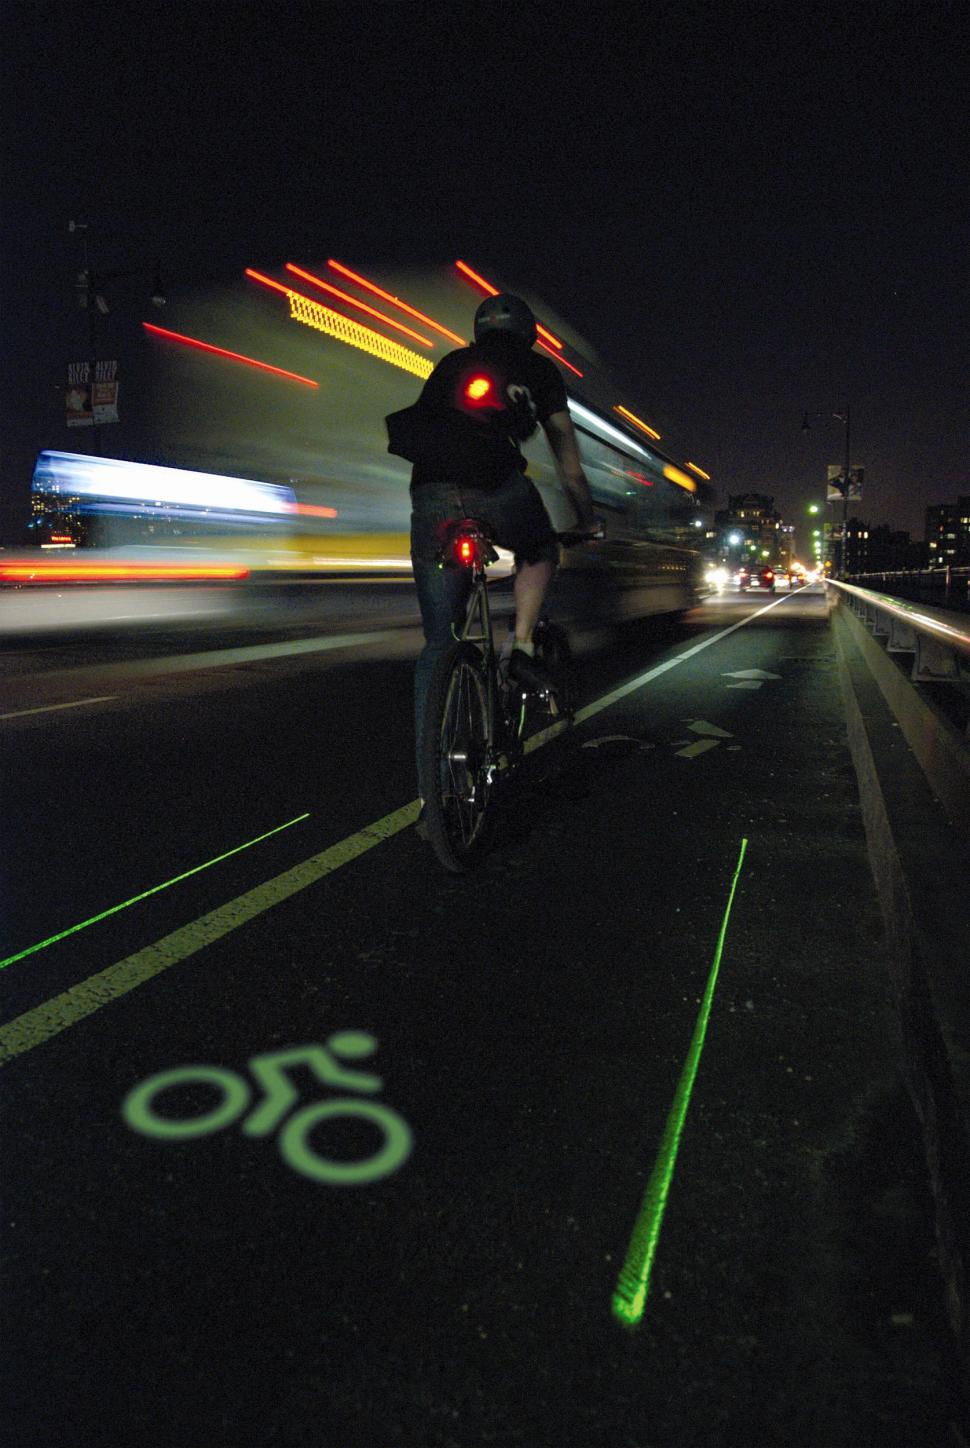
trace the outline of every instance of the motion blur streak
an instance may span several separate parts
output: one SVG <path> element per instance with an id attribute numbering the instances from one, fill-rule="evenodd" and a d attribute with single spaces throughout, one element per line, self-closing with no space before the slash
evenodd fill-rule
<path id="1" fill-rule="evenodd" d="M 622 444 L 626 450 L 638 453 L 642 456 L 649 459 L 651 455 L 630 437 L 611 425 L 571 397 L 569 401 L 569 410 L 582 424 L 608 438 Z"/>
<path id="2" fill-rule="evenodd" d="M 113 564 L 57 563 L 40 560 L 36 562 L 6 564 L 0 567 L 0 581 L 43 583 L 60 582 L 120 581 L 124 582 L 147 581 L 194 581 L 243 580 L 249 577 L 248 568 L 225 565 L 153 565 L 136 561 Z"/>
<path id="3" fill-rule="evenodd" d="M 500 294 L 497 289 L 461 260 L 456 260 L 455 266 L 475 284 L 484 290 L 487 295 L 493 296 Z M 537 321 L 537 333 L 558 350 L 562 350 L 563 343 Z"/>
<path id="4" fill-rule="evenodd" d="M 143 328 L 153 334 L 216 355 L 292 380 L 313 388 L 319 388 L 318 382 L 295 373 L 290 372 L 267 363 L 157 326 L 143 321 Z"/>
<path id="5" fill-rule="evenodd" d="M 665 464 L 663 468 L 663 473 L 666 478 L 674 482 L 689 492 L 695 492 L 697 487 L 696 483 L 682 471 L 671 464 Z"/>
<path id="6" fill-rule="evenodd" d="M 291 290 L 288 294 L 291 318 L 415 375 L 424 380 L 433 372 L 433 363 L 400 344 L 396 343 L 367 327 Z"/>
<path id="7" fill-rule="evenodd" d="M 286 263 L 286 269 L 302 279 L 334 295 L 344 302 L 365 312 L 383 323 L 396 329 L 423 345 L 431 348 L 434 343 L 409 327 L 394 320 L 378 310 L 335 287 L 318 277 L 291 263 Z"/>
<path id="8" fill-rule="evenodd" d="M 556 353 L 540 338 L 538 341 L 538 345 L 543 347 L 562 365 L 579 377 L 584 377 L 583 372 L 563 357 Z"/>
<path id="9" fill-rule="evenodd" d="M 289 487 L 256 480 L 124 460 L 44 449 L 37 458 L 32 483 L 32 492 L 47 497 L 90 501 L 93 508 L 113 501 L 181 511 L 177 516 L 227 514 L 237 523 L 246 515 L 286 518 L 294 512 L 295 495 Z"/>
<path id="10" fill-rule="evenodd" d="M 710 475 L 692 462 L 687 460 L 686 466 L 706 481 L 710 481 Z"/>
<path id="11" fill-rule="evenodd" d="M 327 261 L 329 266 L 352 281 L 418 319 L 461 347 L 467 345 L 464 339 L 395 296 L 392 295 L 332 258 Z"/>
<path id="12" fill-rule="evenodd" d="M 661 440 L 661 435 L 652 428 L 641 419 L 624 407 L 620 405 L 614 405 L 614 410 L 619 414 L 639 428 L 653 439 L 657 441 Z"/>
<path id="13" fill-rule="evenodd" d="M 432 362 L 366 326 L 347 317 L 251 268 L 245 268 L 245 275 L 261 284 L 280 292 L 288 298 L 291 319 L 299 322 L 426 380 L 433 369 Z"/>

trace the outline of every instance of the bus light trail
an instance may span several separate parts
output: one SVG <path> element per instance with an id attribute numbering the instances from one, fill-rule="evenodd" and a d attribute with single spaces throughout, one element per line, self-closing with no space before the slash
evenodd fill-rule
<path id="1" fill-rule="evenodd" d="M 278 282 L 251 268 L 245 268 L 245 275 L 262 284 L 283 294 L 289 302 L 291 318 L 320 332 L 425 380 L 433 370 L 433 363 L 405 346 L 285 285 Z"/>
<path id="2" fill-rule="evenodd" d="M 500 291 L 461 260 L 456 260 L 455 265 L 473 284 L 484 290 L 487 295 L 492 296 L 498 295 Z M 543 326 L 537 322 L 537 332 L 553 347 L 561 351 L 564 344 Z"/>
<path id="3" fill-rule="evenodd" d="M 350 306 L 355 307 L 389 326 L 398 330 L 426 347 L 432 347 L 434 343 L 409 327 L 394 320 L 378 310 L 346 293 L 320 278 L 293 264 L 288 262 L 285 269 L 302 279 L 330 293 Z"/>
<path id="4" fill-rule="evenodd" d="M 657 441 L 661 440 L 661 435 L 633 413 L 621 405 L 614 405 L 613 410 L 619 414 L 653 439 Z"/>
<path id="5" fill-rule="evenodd" d="M 466 340 L 398 298 L 390 294 L 339 262 L 331 258 L 328 262 L 328 266 L 358 285 L 394 305 L 422 322 L 461 347 L 466 346 Z"/>
<path id="6" fill-rule="evenodd" d="M 292 380 L 313 388 L 319 388 L 318 382 L 253 358 L 168 330 L 147 322 L 142 322 L 143 328 L 152 334 L 216 355 Z"/>
<path id="7" fill-rule="evenodd" d="M 104 563 L 66 562 L 42 559 L 37 561 L 0 565 L 0 582 L 28 582 L 42 584 L 46 582 L 241 581 L 249 577 L 249 569 L 242 565 L 209 565 L 157 564 L 134 561 L 111 564 Z"/>
<path id="8" fill-rule="evenodd" d="M 308 818 L 307 812 L 248 841 L 212 859 L 194 867 L 164 882 L 146 890 L 77 924 L 55 934 L 0 961 L 0 969 L 29 956 L 55 943 L 111 916 L 149 897 L 245 850 Z"/>
<path id="9" fill-rule="evenodd" d="M 612 1300 L 612 1315 L 625 1327 L 635 1327 L 642 1319 L 655 1255 L 683 1128 L 700 1061 L 731 911 L 748 843 L 747 838 L 743 838 L 723 916 L 710 973 L 685 1063 L 680 1076 L 656 1161 L 647 1184 Z"/>

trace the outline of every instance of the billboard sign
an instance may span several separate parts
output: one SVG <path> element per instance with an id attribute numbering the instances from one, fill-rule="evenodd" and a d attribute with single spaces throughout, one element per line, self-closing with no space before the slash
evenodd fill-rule
<path id="1" fill-rule="evenodd" d="M 94 375 L 92 380 L 90 362 L 68 363 L 65 397 L 66 423 L 68 427 L 92 426 L 119 421 L 117 367 L 117 361 L 103 361 L 94 363 Z"/>
<path id="2" fill-rule="evenodd" d="M 828 465 L 827 472 L 827 501 L 841 501 L 844 495 L 850 500 L 861 499 L 864 469 L 859 466 L 853 466 L 849 472 L 849 483 L 847 494 L 844 485 L 845 469 L 838 465 Z"/>

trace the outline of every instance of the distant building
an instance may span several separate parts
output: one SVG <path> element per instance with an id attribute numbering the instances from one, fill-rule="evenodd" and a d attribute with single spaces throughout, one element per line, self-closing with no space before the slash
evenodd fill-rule
<path id="1" fill-rule="evenodd" d="M 787 564 L 791 546 L 789 529 L 784 532 L 781 517 L 774 507 L 774 497 L 759 493 L 747 493 L 728 497 L 728 508 L 715 513 L 715 523 L 723 556 L 737 558 L 743 554 L 755 552 L 759 557 L 766 554 L 772 563 Z M 786 547 L 788 552 L 785 557 L 780 556 Z M 739 542 L 731 541 L 736 536 Z"/>
<path id="2" fill-rule="evenodd" d="M 858 575 L 870 572 L 870 552 L 869 548 L 870 536 L 869 524 L 854 517 L 848 519 L 846 533 L 846 547 L 843 571 L 846 575 Z"/>
<path id="3" fill-rule="evenodd" d="M 925 531 L 927 548 L 930 564 L 970 566 L 970 495 L 962 495 L 953 503 L 944 503 L 928 507 L 925 514 Z"/>
<path id="4" fill-rule="evenodd" d="M 887 524 L 880 524 L 869 529 L 868 550 L 869 570 L 873 572 L 893 572 L 924 567 L 926 563 L 926 546 L 912 538 L 907 531 L 892 531 Z"/>

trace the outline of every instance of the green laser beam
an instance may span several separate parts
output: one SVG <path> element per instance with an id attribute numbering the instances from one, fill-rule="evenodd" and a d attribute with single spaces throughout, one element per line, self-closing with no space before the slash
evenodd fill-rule
<path id="1" fill-rule="evenodd" d="M 612 1299 L 612 1315 L 626 1327 L 635 1327 L 643 1316 L 651 1273 L 682 1132 L 702 1052 L 730 914 L 748 842 L 742 837 L 741 848 L 727 900 L 711 969 L 687 1056 L 681 1073 L 656 1160 L 646 1187 Z"/>
<path id="2" fill-rule="evenodd" d="M 309 811 L 214 858 L 196 866 L 164 882 L 146 890 L 89 918 L 28 947 L 0 961 L 0 969 L 29 956 L 61 940 L 109 917 L 234 855 L 309 817 Z"/>

